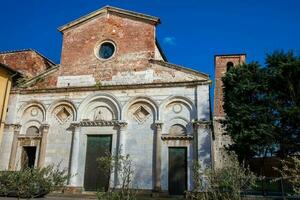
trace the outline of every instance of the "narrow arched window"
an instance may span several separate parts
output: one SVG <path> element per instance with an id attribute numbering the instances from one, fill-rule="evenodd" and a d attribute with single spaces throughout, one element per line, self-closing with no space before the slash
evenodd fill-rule
<path id="1" fill-rule="evenodd" d="M 226 64 L 227 68 L 226 70 L 228 71 L 234 66 L 233 62 L 227 62 L 227 66 Z"/>
<path id="2" fill-rule="evenodd" d="M 39 135 L 39 129 L 35 126 L 31 126 L 27 129 L 26 134 L 26 135 L 30 136 L 34 136 Z"/>

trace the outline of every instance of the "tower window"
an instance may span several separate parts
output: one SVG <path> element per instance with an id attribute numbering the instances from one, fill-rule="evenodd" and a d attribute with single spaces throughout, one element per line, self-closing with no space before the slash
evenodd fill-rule
<path id="1" fill-rule="evenodd" d="M 229 71 L 231 67 L 232 68 L 234 66 L 233 62 L 227 62 L 227 66 L 226 64 L 227 68 L 227 71 Z"/>

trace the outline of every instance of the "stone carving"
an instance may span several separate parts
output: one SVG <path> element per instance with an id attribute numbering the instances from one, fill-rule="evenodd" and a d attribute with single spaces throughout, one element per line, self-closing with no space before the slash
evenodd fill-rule
<path id="1" fill-rule="evenodd" d="M 102 112 L 102 108 L 100 107 L 99 107 L 95 109 L 94 112 L 94 121 L 99 121 L 104 120 L 104 117 Z"/>
<path id="2" fill-rule="evenodd" d="M 64 123 L 69 120 L 72 115 L 71 113 L 73 112 L 70 110 L 71 109 L 64 106 L 61 106 L 57 108 L 56 107 L 55 114 L 56 117 L 60 123 Z"/>
<path id="3" fill-rule="evenodd" d="M 113 115 L 109 108 L 108 108 L 104 106 L 98 106 L 100 107 L 96 107 L 92 112 L 93 112 L 93 116 L 92 117 L 93 121 L 109 121 L 113 120 Z"/>
<path id="4" fill-rule="evenodd" d="M 182 110 L 182 106 L 179 104 L 177 103 L 173 105 L 173 109 L 174 113 L 180 113 Z"/>
<path id="5" fill-rule="evenodd" d="M 38 115 L 38 109 L 36 108 L 32 108 L 31 112 L 31 116 L 35 117 L 36 116 Z"/>
<path id="6" fill-rule="evenodd" d="M 137 110 L 133 113 L 134 118 L 140 123 L 141 123 L 147 120 L 150 115 L 150 113 L 147 109 L 142 106 L 139 106 Z"/>

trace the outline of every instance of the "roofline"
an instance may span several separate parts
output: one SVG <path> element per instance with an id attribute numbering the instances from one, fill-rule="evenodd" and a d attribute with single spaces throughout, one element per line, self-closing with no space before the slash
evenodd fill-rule
<path id="1" fill-rule="evenodd" d="M 186 67 L 174 64 L 160 60 L 150 59 L 149 61 L 154 64 L 160 64 L 166 67 L 173 68 L 186 71 L 187 72 L 202 76 L 202 77 L 207 79 L 210 80 L 210 78 L 208 74 L 203 73 L 196 70 L 191 69 Z"/>
<path id="2" fill-rule="evenodd" d="M 10 72 L 10 73 L 14 75 L 15 74 L 22 76 L 23 76 L 22 73 L 18 72 L 20 71 L 15 70 L 9 66 L 2 63 L 0 63 L 0 66 L 4 68 Z"/>
<path id="3" fill-rule="evenodd" d="M 231 57 L 229 56 L 243 56 L 241 55 L 247 56 L 247 54 L 245 53 L 234 53 L 230 54 L 217 54 L 213 56 L 216 57 L 227 56 Z"/>
<path id="4" fill-rule="evenodd" d="M 106 14 L 110 12 L 112 13 L 116 13 L 124 15 L 130 17 L 134 17 L 134 18 L 150 22 L 154 24 L 155 25 L 160 24 L 160 19 L 157 17 L 152 16 L 140 13 L 114 7 L 110 6 L 105 6 L 97 10 L 83 16 L 64 25 L 59 27 L 58 29 L 60 32 L 64 32 L 64 31 L 77 25 L 86 21 L 102 14 Z"/>
<path id="5" fill-rule="evenodd" d="M 40 56 L 48 61 L 53 65 L 56 65 L 56 63 L 55 63 L 50 59 L 42 54 L 36 50 L 31 48 L 28 48 L 28 49 L 12 50 L 4 51 L 0 52 L 0 54 L 4 54 L 15 53 L 27 51 L 32 51 L 39 55 Z"/>
<path id="6" fill-rule="evenodd" d="M 30 85 L 36 81 L 37 80 L 41 78 L 45 77 L 50 74 L 56 70 L 60 67 L 60 65 L 56 65 L 54 66 L 53 66 L 45 71 L 33 77 L 25 82 L 22 86 L 23 87 L 25 86 L 26 88 L 29 84 Z"/>
<path id="7" fill-rule="evenodd" d="M 158 39 L 156 37 L 155 42 L 157 47 L 160 53 L 161 54 L 164 61 L 168 62 L 168 60 L 165 53 L 164 52 L 160 44 L 159 43 Z"/>

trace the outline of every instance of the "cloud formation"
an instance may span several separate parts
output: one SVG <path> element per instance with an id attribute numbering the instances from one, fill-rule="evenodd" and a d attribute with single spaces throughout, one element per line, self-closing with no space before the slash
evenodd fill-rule
<path id="1" fill-rule="evenodd" d="M 166 37 L 163 39 L 163 43 L 168 45 L 175 46 L 176 44 L 176 38 L 171 36 L 167 36 L 169 37 Z"/>

